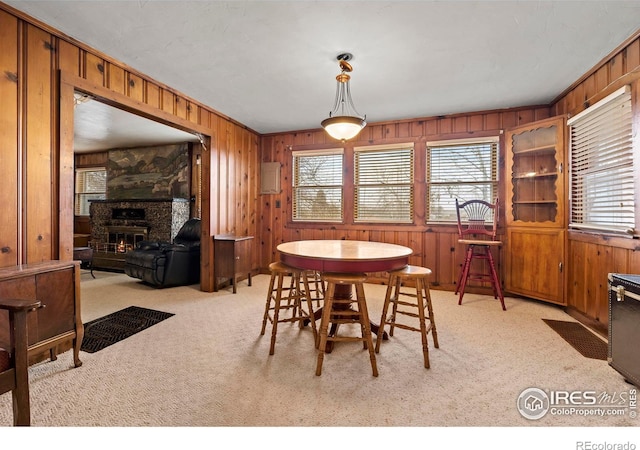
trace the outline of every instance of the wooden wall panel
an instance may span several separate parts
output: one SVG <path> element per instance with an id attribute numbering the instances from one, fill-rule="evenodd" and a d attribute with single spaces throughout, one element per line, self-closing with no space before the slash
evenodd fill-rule
<path id="1" fill-rule="evenodd" d="M 567 268 L 568 272 L 567 301 L 567 305 L 576 308 L 578 311 L 587 312 L 586 283 L 586 266 L 587 268 L 586 254 L 588 250 L 588 244 L 578 241 L 569 241 L 568 253 L 572 256 Z"/>
<path id="2" fill-rule="evenodd" d="M 489 113 L 484 116 L 484 129 L 500 129 L 502 125 L 501 122 L 501 115 L 497 113 Z"/>
<path id="3" fill-rule="evenodd" d="M 0 101 L 2 105 L 0 109 L 0 166 L 2 173 L 0 180 L 0 203 L 3 207 L 3 211 L 0 215 L 0 267 L 15 265 L 18 261 L 19 243 L 19 192 L 18 179 L 20 148 L 18 130 L 18 115 L 19 111 L 18 100 L 19 79 L 18 58 L 19 25 L 16 18 L 0 10 Z"/>
<path id="4" fill-rule="evenodd" d="M 549 117 L 548 108 L 537 106 L 512 110 L 479 112 L 368 125 L 357 138 L 346 146 L 344 172 L 349 178 L 353 171 L 353 147 L 371 145 L 407 142 L 413 142 L 416 153 L 415 226 L 360 225 L 352 223 L 352 199 L 349 193 L 345 193 L 345 224 L 329 224 L 325 225 L 293 223 L 291 219 L 291 151 L 341 147 L 335 141 L 327 137 L 323 130 L 311 130 L 262 136 L 260 144 L 262 162 L 281 162 L 281 194 L 260 195 L 258 208 L 265 226 L 261 231 L 261 253 L 260 266 L 264 269 L 278 256 L 276 248 L 279 243 L 304 238 L 317 239 L 319 226 L 323 229 L 322 239 L 349 239 L 372 240 L 410 246 L 415 252 L 410 259 L 412 264 L 421 265 L 431 268 L 433 273 L 431 282 L 445 289 L 454 290 L 466 248 L 457 246 L 457 231 L 455 226 L 442 226 L 430 231 L 424 222 L 425 213 L 424 200 L 426 192 L 425 175 L 426 166 L 425 155 L 426 141 L 499 134 L 504 124 L 521 124 Z M 482 286 L 483 291 L 490 292 L 490 286 Z M 500 262 L 500 254 L 495 257 Z"/>
<path id="5" fill-rule="evenodd" d="M 107 76 L 107 87 L 115 92 L 123 94 L 127 91 L 126 84 L 126 75 L 124 69 L 113 64 L 110 63 L 106 65 L 108 69 Z"/>
<path id="6" fill-rule="evenodd" d="M 191 122 L 196 123 L 200 123 L 200 114 L 201 108 L 196 104 L 189 102 L 187 102 L 187 119 Z"/>
<path id="7" fill-rule="evenodd" d="M 612 57 L 609 64 L 610 68 L 609 71 L 609 75 L 610 79 L 615 80 L 620 78 L 625 72 L 625 56 L 626 52 L 623 50 L 617 54 Z"/>
<path id="8" fill-rule="evenodd" d="M 598 260 L 598 250 L 597 246 L 586 245 L 585 250 L 585 277 L 584 284 L 585 288 L 582 294 L 585 296 L 586 306 L 585 312 L 588 316 L 597 320 L 598 303 L 598 295 L 597 280 L 598 272 L 597 268 Z"/>
<path id="9" fill-rule="evenodd" d="M 144 89 L 146 94 L 144 98 L 145 99 L 145 103 L 151 107 L 160 108 L 161 102 L 161 93 L 160 89 L 157 85 L 153 83 L 145 82 L 143 90 Z"/>
<path id="10" fill-rule="evenodd" d="M 52 206 L 57 201 L 51 189 L 55 182 L 52 171 L 57 167 L 52 155 L 53 129 L 52 105 L 53 85 L 51 35 L 28 24 L 25 35 L 25 57 L 26 67 L 24 82 L 26 93 L 24 127 L 24 142 L 25 148 L 23 161 L 25 224 L 25 262 L 35 262 L 57 258 L 57 241 L 54 248 L 52 230 L 53 225 Z"/>
<path id="11" fill-rule="evenodd" d="M 162 110 L 166 112 L 171 114 L 175 114 L 175 97 L 173 93 L 165 89 L 161 89 L 160 96 L 161 102 L 161 106 Z"/>
<path id="12" fill-rule="evenodd" d="M 217 147 L 216 150 L 218 154 L 218 168 L 217 181 L 219 188 L 218 192 L 220 201 L 218 207 L 219 233 L 226 234 L 230 228 L 229 223 L 229 211 L 230 207 L 227 201 L 222 201 L 229 198 L 229 159 L 228 150 L 229 142 L 228 133 L 225 124 L 221 124 L 218 129 Z"/>
<path id="13" fill-rule="evenodd" d="M 640 272 L 640 248 L 634 250 L 628 251 L 628 262 L 629 272 L 633 273 L 637 273 Z"/>
<path id="14" fill-rule="evenodd" d="M 108 151 L 98 151 L 100 152 L 82 153 L 76 154 L 74 158 L 75 162 L 75 167 L 79 168 L 100 167 L 106 167 L 108 163 Z"/>
<path id="15" fill-rule="evenodd" d="M 126 91 L 127 96 L 134 100 L 141 102 L 145 102 L 144 89 L 144 82 L 142 78 L 134 74 L 128 73 L 127 72 Z"/>
<path id="16" fill-rule="evenodd" d="M 587 318 L 593 326 L 606 333 L 608 322 L 608 306 L 607 277 L 608 273 L 640 273 L 640 246 L 633 240 L 591 233 L 570 233 L 568 239 L 567 276 L 567 305 Z M 633 94 L 632 99 L 634 111 L 640 110 L 638 91 L 640 82 L 640 36 L 630 40 L 628 44 L 604 61 L 554 101 L 551 108 L 552 114 L 577 114 L 623 85 L 631 84 Z"/>
<path id="17" fill-rule="evenodd" d="M 91 53 L 85 53 L 84 62 L 84 77 L 86 80 L 96 84 L 96 85 L 103 86 L 105 85 L 105 63 L 103 59 L 96 55 Z"/>
<path id="18" fill-rule="evenodd" d="M 185 119 L 187 119 L 187 102 L 184 98 L 179 96 L 175 96 L 175 112 L 174 114 L 179 117 Z"/>
<path id="19" fill-rule="evenodd" d="M 52 210 L 53 221 L 55 226 L 52 239 L 54 248 L 57 244 L 58 259 L 68 261 L 73 260 L 75 214 L 74 213 L 75 182 L 73 146 L 74 142 L 74 87 L 61 81 L 62 77 L 60 75 L 60 82 L 55 84 L 56 95 L 53 103 L 57 105 L 56 117 L 53 121 L 56 129 L 52 131 L 51 154 L 56 163 L 52 165 L 52 178 L 55 182 L 53 191 L 57 204 Z"/>
<path id="20" fill-rule="evenodd" d="M 631 71 L 637 69 L 640 65 L 640 38 L 635 40 L 631 43 L 629 45 L 626 49 L 627 71 Z"/>
<path id="21" fill-rule="evenodd" d="M 76 47 L 63 40 L 58 39 L 56 42 L 58 61 L 57 65 L 58 69 L 75 75 L 80 77 L 80 50 Z"/>

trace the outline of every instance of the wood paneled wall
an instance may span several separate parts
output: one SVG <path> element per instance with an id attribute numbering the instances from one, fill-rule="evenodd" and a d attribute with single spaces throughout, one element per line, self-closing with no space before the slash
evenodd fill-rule
<path id="1" fill-rule="evenodd" d="M 279 243 L 293 240 L 310 239 L 350 239 L 380 241 L 408 246 L 414 250 L 409 263 L 431 268 L 434 273 L 432 283 L 444 289 L 454 289 L 464 256 L 464 247 L 458 244 L 457 230 L 455 226 L 429 226 L 425 225 L 426 165 L 426 142 L 439 140 L 502 135 L 502 130 L 550 117 L 550 108 L 543 106 L 425 118 L 403 121 L 369 124 L 354 141 L 347 143 L 345 147 L 345 173 L 353 173 L 352 147 L 361 146 L 413 142 L 415 150 L 415 212 L 413 225 L 388 225 L 340 224 L 312 225 L 291 222 L 291 150 L 299 150 L 343 147 L 338 142 L 328 137 L 323 129 L 267 135 L 261 138 L 261 157 L 263 162 L 281 162 L 281 193 L 261 195 L 262 236 L 260 265 L 264 268 L 278 257 L 276 248 Z M 500 178 L 504 178 L 504 152 L 502 144 L 499 164 Z M 488 285 L 479 292 L 491 292 Z M 504 198 L 504 185 L 498 196 Z"/>
<path id="2" fill-rule="evenodd" d="M 608 294 L 607 273 L 629 273 L 640 274 L 640 242 L 636 239 L 619 238 L 596 234 L 571 231 L 568 234 L 568 275 L 567 298 L 568 310 L 578 318 L 585 320 L 595 327 L 604 331 L 608 325 Z M 640 123 L 640 38 L 637 32 L 609 56 L 578 80 L 552 103 L 553 114 L 566 114 L 572 117 L 628 83 L 632 87 L 634 153 L 637 158 L 636 180 L 640 180 Z M 640 199 L 640 183 L 636 183 L 636 199 Z M 640 218 L 640 201 L 636 201 L 636 216 Z"/>
<path id="3" fill-rule="evenodd" d="M 4 4 L 0 3 L 0 139 L 0 200 L 4 210 L 0 218 L 0 267 L 52 259 L 72 259 L 73 195 L 72 115 L 69 111 L 74 87 L 81 84 L 83 90 L 110 104 L 184 130 L 197 132 L 204 136 L 207 147 L 202 156 L 203 186 L 203 230 L 209 235 L 231 233 L 258 236 L 260 227 L 257 211 L 259 167 L 258 136 L 254 131 L 111 58 Z M 210 239 L 203 243 L 203 290 L 213 291 L 213 247 Z M 258 251 L 256 247 L 253 267 L 258 268 Z"/>
<path id="4" fill-rule="evenodd" d="M 455 139 L 493 130 L 500 130 L 557 115 L 574 115 L 626 84 L 632 85 L 634 116 L 635 155 L 640 155 L 640 92 L 640 37 L 636 33 L 555 99 L 548 107 L 475 113 L 380 124 L 367 127 L 354 145 L 378 144 L 413 141 L 417 149 L 423 150 L 425 140 Z M 422 225 L 425 212 L 417 210 L 415 225 L 402 231 L 395 227 L 385 230 L 350 225 L 308 228 L 290 222 L 290 154 L 290 149 L 336 147 L 336 142 L 329 142 L 322 129 L 262 136 L 262 161 L 280 161 L 283 169 L 283 192 L 279 195 L 264 195 L 260 204 L 264 224 L 261 261 L 263 267 L 276 257 L 276 247 L 280 242 L 299 239 L 369 239 L 406 245 L 415 249 L 412 264 L 421 264 L 434 269 L 434 283 L 444 289 L 453 289 L 461 260 L 461 248 L 457 247 L 455 230 L 444 227 L 425 229 Z M 638 240 L 570 231 L 568 235 L 568 260 L 566 266 L 568 272 L 567 301 L 569 311 L 582 321 L 605 332 L 608 324 L 607 273 L 640 273 L 640 244 Z M 500 178 L 504 181 L 504 154 L 500 154 Z M 417 157 L 417 175 L 424 170 Z M 499 197 L 505 198 L 504 187 L 501 182 Z M 636 198 L 640 198 L 640 183 L 637 183 Z M 640 201 L 635 210 L 640 218 Z M 416 207 L 421 204 L 416 192 Z M 640 180 L 640 164 L 636 171 Z M 282 208 L 275 207 L 278 201 Z"/>
<path id="5" fill-rule="evenodd" d="M 276 256 L 276 244 L 289 240 L 315 238 L 379 240 L 411 246 L 416 253 L 410 262 L 435 268 L 435 282 L 445 288 L 451 286 L 457 275 L 460 260 L 455 231 L 449 227 L 427 228 L 423 226 L 424 211 L 417 210 L 415 226 L 388 229 L 352 225 L 310 228 L 290 223 L 290 150 L 335 147 L 321 129 L 261 136 L 231 119 L 105 55 L 0 2 L 0 171 L 0 204 L 4 207 L 0 219 L 0 267 L 49 259 L 71 259 L 73 212 L 67 210 L 72 203 L 72 155 L 66 154 L 69 140 L 68 118 L 59 113 L 69 93 L 60 88 L 60 73 L 83 80 L 85 86 L 95 86 L 111 104 L 125 103 L 130 110 L 184 129 L 191 129 L 206 135 L 207 150 L 203 154 L 203 227 L 208 234 L 229 233 L 256 236 L 253 268 L 264 269 Z M 627 83 L 633 86 L 635 136 L 639 135 L 640 41 L 636 35 L 559 96 L 551 105 L 372 124 L 367 126 L 354 145 L 414 142 L 419 154 L 427 141 L 477 136 L 561 114 L 575 114 Z M 634 240 L 569 232 L 569 269 L 568 305 L 599 324 L 606 324 L 606 272 L 640 272 L 640 249 Z M 282 194 L 259 195 L 259 168 L 263 162 L 278 161 L 282 166 Z M 209 241 L 203 244 L 203 290 L 212 290 L 213 249 Z M 419 189 L 416 193 L 416 206 L 420 205 Z M 505 170 L 501 154 L 501 176 Z M 504 199 L 504 186 L 499 195 Z"/>

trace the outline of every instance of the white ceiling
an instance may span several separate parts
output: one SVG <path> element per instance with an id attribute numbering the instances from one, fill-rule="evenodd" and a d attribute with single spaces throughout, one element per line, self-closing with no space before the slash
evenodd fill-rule
<path id="1" fill-rule="evenodd" d="M 197 142 L 198 138 L 194 135 L 124 111 L 94 100 L 91 100 L 77 104 L 74 111 L 74 152 L 79 153 L 121 148 L 144 147 L 174 143 L 189 142 Z"/>
<path id="2" fill-rule="evenodd" d="M 351 87 L 356 108 L 374 122 L 549 103 L 640 28 L 640 1 L 218 1 L 181 1 L 133 0 L 127 1 L 3 0 L 10 5 L 238 121 L 260 133 L 266 133 L 317 128 L 333 106 L 335 77 L 340 72 L 335 57 L 344 51 L 354 53 Z"/>

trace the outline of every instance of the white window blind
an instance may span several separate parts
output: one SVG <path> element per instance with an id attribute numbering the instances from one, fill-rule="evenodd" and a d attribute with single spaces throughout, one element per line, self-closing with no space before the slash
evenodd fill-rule
<path id="1" fill-rule="evenodd" d="M 632 111 L 630 90 L 627 85 L 569 120 L 570 138 L 570 227 L 574 228 L 633 234 L 635 226 L 634 179 L 634 166 L 632 140 Z"/>
<path id="2" fill-rule="evenodd" d="M 427 144 L 427 206 L 429 222 L 457 222 L 455 202 L 456 198 L 461 202 L 476 199 L 484 200 L 494 204 L 498 190 L 498 136 L 485 139 L 431 142 Z"/>
<path id="3" fill-rule="evenodd" d="M 413 223 L 414 183 L 414 147 L 401 146 L 400 148 L 355 149 L 354 156 L 354 170 L 355 180 L 354 193 L 355 197 L 354 206 L 354 221 L 359 222 L 378 222 Z"/>
<path id="4" fill-rule="evenodd" d="M 293 198 L 292 217 L 294 221 L 312 221 L 341 222 L 343 218 L 343 149 L 337 150 L 313 151 L 303 151 L 293 152 Z"/>
<path id="5" fill-rule="evenodd" d="M 84 168 L 80 169 L 76 169 L 75 190 L 75 199 L 74 214 L 80 216 L 88 216 L 90 213 L 90 200 L 101 199 L 106 199 L 106 183 L 107 177 L 105 168 Z"/>

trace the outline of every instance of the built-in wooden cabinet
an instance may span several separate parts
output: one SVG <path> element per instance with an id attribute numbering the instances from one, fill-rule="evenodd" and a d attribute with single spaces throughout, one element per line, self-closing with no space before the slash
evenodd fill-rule
<path id="1" fill-rule="evenodd" d="M 507 229 L 506 246 L 505 291 L 527 297 L 565 305 L 564 294 L 564 281 L 566 270 L 564 263 L 565 234 L 564 230 L 523 228 L 515 227 Z"/>
<path id="2" fill-rule="evenodd" d="M 46 261 L 45 262 L 0 268 L 0 297 L 29 300 L 40 300 L 41 308 L 28 312 L 28 352 L 31 362 L 40 361 L 45 352 L 54 360 L 59 350 L 63 351 L 72 346 L 74 354 L 74 364 L 77 368 L 82 364 L 79 358 L 79 353 L 84 332 L 80 309 L 80 274 L 79 261 Z M 8 344 L 8 316 L 6 312 L 0 312 L 0 347 Z"/>
<path id="3" fill-rule="evenodd" d="M 505 291 L 559 304 L 565 304 L 564 288 L 566 251 L 566 211 L 567 197 L 565 184 L 566 176 L 565 151 L 565 119 L 559 116 L 508 130 L 505 134 L 506 152 L 506 180 L 505 217 L 507 230 L 505 254 L 506 258 Z"/>

